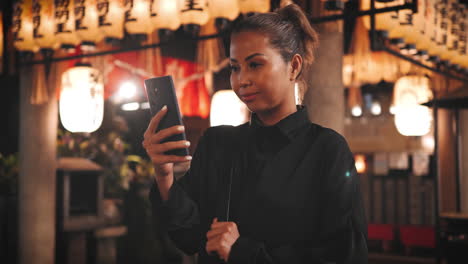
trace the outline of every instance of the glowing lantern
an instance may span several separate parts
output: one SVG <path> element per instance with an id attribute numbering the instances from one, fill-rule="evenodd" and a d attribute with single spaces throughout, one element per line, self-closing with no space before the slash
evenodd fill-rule
<path id="1" fill-rule="evenodd" d="M 180 0 L 181 6 L 180 13 L 181 23 L 189 25 L 189 24 L 194 25 L 203 25 L 207 23 L 209 19 L 208 2 L 207 0 Z"/>
<path id="2" fill-rule="evenodd" d="M 55 19 L 56 27 L 55 32 L 57 40 L 62 44 L 62 48 L 72 48 L 77 45 L 80 44 L 80 40 L 77 35 L 75 29 L 75 23 L 74 6 L 72 1 L 65 1 L 55 0 Z"/>
<path id="3" fill-rule="evenodd" d="M 244 103 L 241 102 L 235 93 L 231 90 L 220 90 L 213 95 L 211 106 L 210 121 L 211 126 L 227 125 L 231 125 L 236 126 L 245 123 L 247 120 L 247 116 L 248 111 Z"/>
<path id="4" fill-rule="evenodd" d="M 468 8 L 464 8 L 461 13 L 459 29 L 460 29 L 459 34 L 460 35 L 458 43 L 458 47 L 459 55 L 456 60 L 456 63 L 460 65 L 463 69 L 464 68 L 468 69 Z"/>
<path id="5" fill-rule="evenodd" d="M 239 2 L 236 0 L 226 0 L 222 1 L 218 0 L 209 0 L 209 6 L 210 16 L 214 18 L 221 18 L 231 20 L 231 21 L 235 19 L 239 15 L 240 11 L 239 6 Z"/>
<path id="6" fill-rule="evenodd" d="M 19 0 L 14 3 L 13 8 L 12 30 L 13 38 L 13 42 L 16 49 L 20 51 L 24 51 L 35 52 L 39 50 L 39 47 L 35 43 L 33 37 L 32 7 L 32 0 L 27 0 L 23 1 Z"/>
<path id="7" fill-rule="evenodd" d="M 82 41 L 81 44 L 85 46 L 94 46 L 104 38 L 103 34 L 100 31 L 99 26 L 99 19 L 96 0 L 75 0 L 75 29 L 79 37 Z"/>
<path id="8" fill-rule="evenodd" d="M 427 51 L 431 42 L 429 35 L 429 25 L 430 21 L 429 14 L 433 12 L 433 7 L 425 1 L 418 1 L 418 12 L 413 15 L 415 30 L 416 30 L 415 34 L 417 35 L 415 44 L 418 51 L 423 55 L 427 55 Z"/>
<path id="9" fill-rule="evenodd" d="M 60 45 L 55 35 L 55 20 L 54 5 L 53 0 L 33 0 L 32 13 L 33 11 L 33 35 L 35 43 L 43 50 L 52 50 L 58 48 Z"/>
<path id="10" fill-rule="evenodd" d="M 270 11 L 270 0 L 240 0 L 239 2 L 240 12 L 244 14 L 253 13 L 265 13 Z"/>
<path id="11" fill-rule="evenodd" d="M 99 24 L 99 29 L 103 32 L 105 37 L 111 39 L 122 39 L 124 35 L 124 24 L 125 12 L 122 0 L 98 0 L 98 4 Z"/>
<path id="12" fill-rule="evenodd" d="M 148 0 L 125 0 L 125 28 L 129 34 L 135 34 L 144 34 L 142 35 L 150 34 L 154 28 L 151 21 L 151 2 Z"/>
<path id="13" fill-rule="evenodd" d="M 432 97 L 432 93 L 429 87 L 429 81 L 428 77 L 412 75 L 413 76 L 406 76 L 399 79 L 395 84 L 394 90 L 395 120 L 396 129 L 403 135 L 408 136 L 422 136 L 430 132 L 432 117 L 431 112 L 429 108 L 419 104 L 429 101 Z"/>
<path id="14" fill-rule="evenodd" d="M 151 20 L 156 29 L 165 29 L 174 30 L 178 29 L 181 23 L 180 21 L 179 14 L 180 10 L 179 9 L 178 2 L 173 0 L 154 0 L 152 4 Z"/>
<path id="15" fill-rule="evenodd" d="M 71 132 L 92 132 L 98 129 L 102 122 L 104 110 L 104 89 L 102 76 L 99 71 L 86 64 L 82 64 L 65 71 L 62 76 L 62 86 L 59 105 L 60 115 L 60 119 L 64 127 Z"/>

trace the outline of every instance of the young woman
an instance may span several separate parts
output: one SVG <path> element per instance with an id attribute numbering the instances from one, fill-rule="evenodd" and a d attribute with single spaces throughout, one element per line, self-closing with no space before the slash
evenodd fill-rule
<path id="1" fill-rule="evenodd" d="M 168 110 L 164 109 L 152 118 L 144 137 L 143 145 L 154 164 L 156 172 L 155 185 L 150 195 L 155 214 L 163 219 L 163 226 L 179 248 L 188 254 L 198 253 L 199 263 L 293 263 L 367 263 L 367 229 L 353 156 L 344 138 L 332 130 L 310 122 L 305 107 L 295 105 L 294 83 L 298 81 L 304 68 L 312 62 L 314 49 L 317 44 L 317 35 L 299 7 L 293 4 L 271 13 L 259 14 L 244 19 L 234 27 L 231 37 L 230 58 L 232 71 L 230 80 L 232 88 L 252 113 L 250 122 L 237 127 L 223 126 L 209 128 L 201 139 L 192 160 L 190 170 L 178 181 L 174 180 L 172 164 L 191 160 L 191 158 L 165 155 L 168 150 L 188 147 L 188 141 L 161 143 L 163 139 L 183 131 L 183 127 L 174 127 L 153 133 Z"/>

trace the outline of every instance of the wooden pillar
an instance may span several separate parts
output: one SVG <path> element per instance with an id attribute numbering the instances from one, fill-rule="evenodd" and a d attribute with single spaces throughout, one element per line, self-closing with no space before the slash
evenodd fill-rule
<path id="1" fill-rule="evenodd" d="M 19 152 L 19 241 L 18 249 L 19 264 L 49 264 L 54 263 L 55 231 L 55 181 L 56 165 L 56 141 L 58 117 L 56 100 L 53 98 L 46 103 L 39 105 L 31 105 L 30 98 L 33 82 L 33 67 L 22 67 L 20 74 L 20 129 Z"/>
<path id="2" fill-rule="evenodd" d="M 459 154 L 460 154 L 459 158 L 460 164 L 460 194 L 461 202 L 460 200 L 461 210 L 462 213 L 468 213 L 468 153 L 468 109 L 460 109 L 459 121 L 460 131 Z"/>
<path id="3" fill-rule="evenodd" d="M 307 73 L 307 80 L 308 89 L 304 97 L 304 102 L 308 109 L 311 121 L 320 125 L 331 128 L 341 134 L 344 134 L 344 110 L 345 106 L 344 95 L 344 89 L 342 79 L 343 35 L 341 32 L 330 32 L 322 30 L 320 33 L 320 45 L 316 52 L 316 56 L 315 61 Z"/>
<path id="4" fill-rule="evenodd" d="M 344 110 L 345 106 L 344 95 L 344 88 L 342 78 L 342 59 L 344 54 L 343 47 L 343 42 L 342 21 L 335 21 L 313 26 L 319 32 L 319 47 L 315 52 L 315 61 L 310 68 L 304 72 L 307 84 L 307 91 L 304 97 L 304 104 L 308 106 L 309 116 L 312 122 L 331 128 L 343 135 L 344 133 Z M 330 15 L 329 11 L 324 10 L 322 1 L 310 1 L 303 4 L 312 10 L 308 11 L 314 17 Z"/>

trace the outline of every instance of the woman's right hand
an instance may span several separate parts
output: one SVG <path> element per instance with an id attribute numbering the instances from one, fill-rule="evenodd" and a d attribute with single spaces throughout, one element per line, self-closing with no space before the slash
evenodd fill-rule
<path id="1" fill-rule="evenodd" d="M 181 126 L 175 126 L 155 132 L 160 122 L 167 112 L 167 108 L 165 105 L 151 120 L 145 133 L 144 134 L 144 139 L 142 144 L 151 160 L 154 166 L 156 175 L 156 179 L 174 175 L 173 174 L 173 164 L 176 163 L 191 161 L 192 156 L 186 156 L 168 155 L 164 152 L 175 149 L 186 148 L 190 146 L 190 142 L 185 140 L 179 141 L 173 141 L 162 143 L 160 142 L 162 141 L 170 136 L 183 133 L 185 127 Z"/>

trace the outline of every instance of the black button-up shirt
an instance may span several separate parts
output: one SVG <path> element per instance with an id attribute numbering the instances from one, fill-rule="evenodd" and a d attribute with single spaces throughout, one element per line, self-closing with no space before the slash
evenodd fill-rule
<path id="1" fill-rule="evenodd" d="M 272 126 L 264 126 L 254 114 L 249 123 L 236 127 L 225 126 L 209 128 L 201 139 L 190 168 L 186 175 L 171 187 L 168 201 L 162 203 L 157 188 L 153 188 L 150 196 L 155 214 L 162 218 L 163 226 L 177 245 L 188 254 L 199 253 L 198 263 L 222 263 L 217 257 L 208 255 L 205 250 L 206 235 L 214 218 L 237 222 L 240 237 L 231 248 L 229 263 L 367 263 L 367 230 L 357 174 L 354 165 L 353 157 L 344 138 L 334 131 L 309 122 L 306 109 L 301 106 L 296 112 Z"/>

